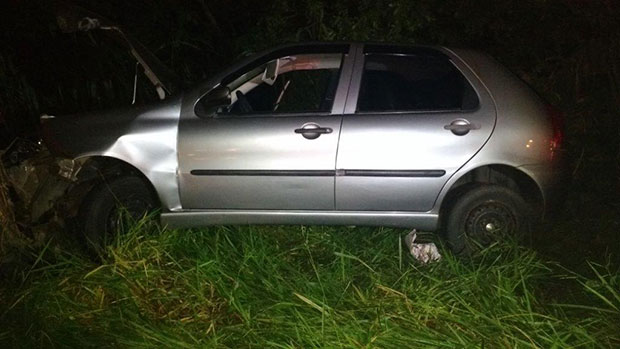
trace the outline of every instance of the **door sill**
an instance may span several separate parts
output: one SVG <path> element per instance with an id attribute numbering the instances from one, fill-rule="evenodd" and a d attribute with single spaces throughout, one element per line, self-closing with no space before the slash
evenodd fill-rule
<path id="1" fill-rule="evenodd" d="M 247 225 L 251 224 L 264 225 L 294 225 L 298 224 L 311 225 L 349 225 L 372 226 L 408 227 L 426 231 L 436 231 L 438 219 L 438 214 L 419 212 L 387 211 L 321 211 L 299 210 L 294 211 L 282 210 L 186 210 L 182 211 L 161 213 L 161 220 L 164 225 L 173 228 L 182 228 L 217 225 Z"/>

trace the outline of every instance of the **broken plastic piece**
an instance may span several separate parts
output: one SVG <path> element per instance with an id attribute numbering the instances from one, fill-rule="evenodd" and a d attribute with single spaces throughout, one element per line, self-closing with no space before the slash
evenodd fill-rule
<path id="1" fill-rule="evenodd" d="M 433 242 L 423 243 L 415 242 L 417 237 L 417 231 L 414 229 L 405 236 L 404 241 L 405 244 L 414 258 L 423 264 L 426 264 L 430 262 L 438 261 L 441 259 L 441 255 L 438 250 L 437 246 Z"/>

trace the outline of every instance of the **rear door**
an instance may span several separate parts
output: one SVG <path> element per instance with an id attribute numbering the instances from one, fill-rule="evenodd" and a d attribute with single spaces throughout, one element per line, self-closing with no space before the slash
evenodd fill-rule
<path id="1" fill-rule="evenodd" d="M 356 61 L 354 73 L 343 120 L 337 160 L 336 195 L 336 209 L 342 210 L 430 211 L 445 182 L 482 147 L 491 134 L 495 123 L 495 108 L 486 90 L 473 74 L 457 59 L 435 49 L 366 45 Z"/>
<path id="2" fill-rule="evenodd" d="M 302 53 L 288 52 L 276 55 L 272 52 L 247 71 L 235 72 L 232 81 L 223 80 L 222 84 L 230 87 L 232 103 L 210 118 L 200 118 L 195 115 L 183 115 L 179 130 L 179 162 L 181 201 L 184 209 L 291 209 L 334 210 L 334 182 L 336 154 L 344 102 L 335 104 L 334 100 L 345 98 L 351 73 L 351 63 L 347 63 L 348 48 L 341 45 L 332 50 L 322 46 L 318 52 L 304 46 Z M 266 75 L 277 71 L 277 77 L 270 79 Z M 348 73 L 343 73 L 345 64 L 349 64 Z"/>

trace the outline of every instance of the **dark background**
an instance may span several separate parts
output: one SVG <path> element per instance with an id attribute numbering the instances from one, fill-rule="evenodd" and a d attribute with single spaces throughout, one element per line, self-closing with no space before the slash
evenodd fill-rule
<path id="1" fill-rule="evenodd" d="M 575 263 L 590 258 L 598 260 L 611 257 L 606 253 L 620 250 L 620 35 L 620 1 L 559 0 L 555 1 L 450 0 L 444 1 L 320 0 L 208 1 L 141 0 L 77 1 L 70 2 L 100 14 L 122 25 L 178 74 L 190 86 L 245 55 L 282 43 L 310 40 L 369 40 L 475 48 L 487 52 L 501 61 L 565 114 L 566 148 L 571 183 L 566 185 L 567 202 L 562 203 L 562 213 L 548 226 L 540 227 L 536 244 L 552 257 Z M 135 62 L 123 47 L 102 31 L 68 34 L 60 32 L 54 16 L 54 3 L 49 1 L 4 0 L 0 8 L 0 142 L 4 146 L 14 137 L 21 135 L 36 136 L 38 115 L 43 114 L 66 114 L 129 105 L 131 101 Z M 139 102 L 147 102 L 154 97 L 142 80 Z M 611 259 L 618 262 L 617 252 Z"/>

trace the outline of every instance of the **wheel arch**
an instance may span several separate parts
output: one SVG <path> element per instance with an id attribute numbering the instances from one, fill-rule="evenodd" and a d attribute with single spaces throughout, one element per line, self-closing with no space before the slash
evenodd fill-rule
<path id="1" fill-rule="evenodd" d="M 139 168 L 122 159 L 115 157 L 103 155 L 91 155 L 78 158 L 74 160 L 82 163 L 80 173 L 78 173 L 78 181 L 93 180 L 97 178 L 104 178 L 107 180 L 124 175 L 134 175 L 140 178 L 148 184 L 153 193 L 157 193 L 155 188 L 152 182 L 144 172 Z"/>
<path id="2" fill-rule="evenodd" d="M 439 226 L 443 227 L 446 215 L 450 210 L 458 197 L 471 188 L 483 184 L 491 184 L 503 186 L 514 191 L 520 195 L 531 208 L 532 213 L 543 212 L 545 206 L 544 195 L 538 183 L 530 175 L 516 167 L 503 164 L 488 164 L 471 169 L 459 177 L 449 188 L 441 201 L 439 209 Z"/>
<path id="3" fill-rule="evenodd" d="M 137 167 L 121 159 L 114 157 L 102 155 L 87 155 L 73 159 L 74 163 L 79 164 L 76 170 L 76 180 L 69 196 L 70 200 L 78 207 L 80 206 L 82 201 L 92 189 L 105 181 L 109 181 L 118 177 L 131 175 L 139 178 L 146 184 L 150 191 L 152 196 L 156 201 L 158 205 L 161 205 L 161 200 L 155 187 L 152 182 L 146 175 L 146 174 Z"/>

